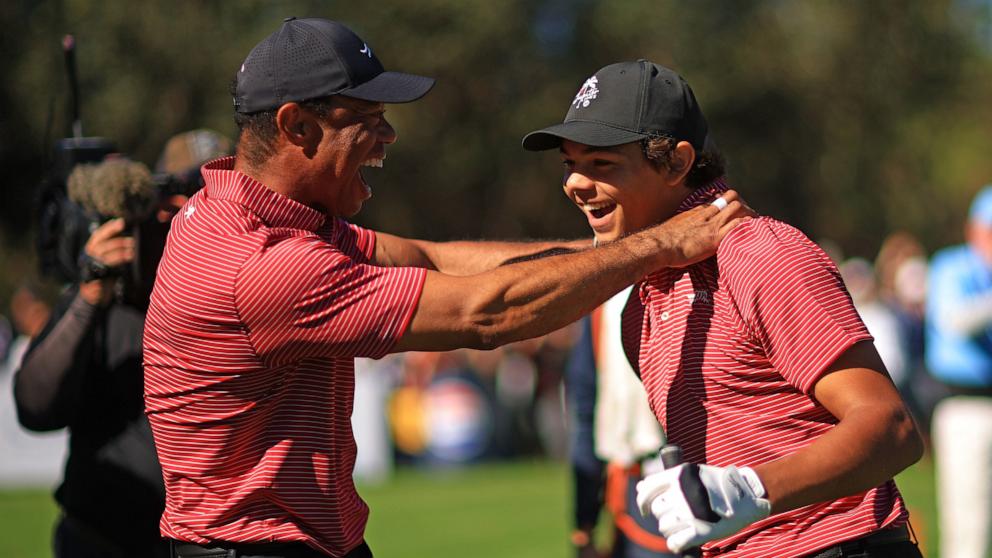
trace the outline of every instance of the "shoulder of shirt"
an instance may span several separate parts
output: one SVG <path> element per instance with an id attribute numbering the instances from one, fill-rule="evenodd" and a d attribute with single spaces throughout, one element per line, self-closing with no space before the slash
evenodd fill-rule
<path id="1" fill-rule="evenodd" d="M 769 217 L 759 217 L 740 224 L 724 238 L 719 247 L 716 260 L 721 282 L 728 286 L 755 286 L 772 282 L 778 284 L 781 279 L 809 266 L 822 268 L 826 273 L 836 273 L 836 268 L 822 250 L 796 227 Z"/>
<path id="2" fill-rule="evenodd" d="M 809 246 L 814 244 L 806 235 L 792 225 L 770 217 L 761 216 L 744 222 L 737 226 L 723 239 L 718 248 L 718 260 L 722 263 L 732 263 L 742 258 L 746 258 L 751 261 L 756 260 L 774 260 L 782 252 L 798 246 Z"/>
<path id="3" fill-rule="evenodd" d="M 235 235 L 253 232 L 259 228 L 260 222 L 249 209 L 243 205 L 231 200 L 209 198 L 198 194 L 190 199 L 176 217 L 186 227 L 192 227 L 192 230 L 205 230 L 215 234 L 228 235 Z"/>

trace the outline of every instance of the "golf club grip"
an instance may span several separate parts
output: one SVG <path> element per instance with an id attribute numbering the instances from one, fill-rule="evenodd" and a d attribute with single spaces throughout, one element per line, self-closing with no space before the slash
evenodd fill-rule
<path id="1" fill-rule="evenodd" d="M 666 444 L 659 452 L 659 456 L 665 469 L 671 469 L 683 463 L 683 457 L 681 447 L 674 444 Z M 699 558 L 701 555 L 701 550 L 698 548 L 693 548 L 682 553 L 682 558 Z"/>

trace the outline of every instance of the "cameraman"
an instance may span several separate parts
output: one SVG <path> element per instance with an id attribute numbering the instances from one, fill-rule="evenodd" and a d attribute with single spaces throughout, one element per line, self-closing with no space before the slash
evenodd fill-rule
<path id="1" fill-rule="evenodd" d="M 27 429 L 43 431 L 69 428 L 69 451 L 62 482 L 54 494 L 63 512 L 54 534 L 54 549 L 56 558 L 122 557 L 127 556 L 166 557 L 170 550 L 159 534 L 159 521 L 164 505 L 164 486 L 143 404 L 142 335 L 151 282 L 171 219 L 198 184 L 189 184 L 186 193 L 174 181 L 155 180 L 142 164 L 117 160 L 77 170 L 91 172 L 91 198 L 117 191 L 126 192 L 119 206 L 131 206 L 133 188 L 122 186 L 98 173 L 116 164 L 118 169 L 109 175 L 120 176 L 121 165 L 132 165 L 126 174 L 133 175 L 136 165 L 153 196 L 149 209 L 140 219 L 116 217 L 97 226 L 85 243 L 84 254 L 80 259 L 80 280 L 62 295 L 42 333 L 33 341 L 16 375 L 14 391 L 19 420 Z M 93 214 L 83 195 L 75 202 Z M 220 153 L 204 153 L 196 163 Z M 102 210 L 100 220 L 114 214 Z"/>

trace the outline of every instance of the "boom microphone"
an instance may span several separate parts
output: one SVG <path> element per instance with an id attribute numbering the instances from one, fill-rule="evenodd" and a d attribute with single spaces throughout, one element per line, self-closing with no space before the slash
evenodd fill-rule
<path id="1" fill-rule="evenodd" d="M 69 83 L 70 95 L 70 109 L 72 120 L 72 131 L 74 139 L 83 137 L 82 130 L 82 125 L 80 109 L 78 76 L 77 76 L 75 56 L 75 40 L 72 34 L 64 35 L 62 43 L 66 70 Z"/>
<path id="2" fill-rule="evenodd" d="M 89 213 L 100 217 L 99 221 L 121 217 L 130 225 L 143 221 L 150 216 L 158 201 L 158 191 L 149 169 L 142 163 L 122 158 L 114 158 L 95 164 L 78 164 L 68 178 L 67 185 L 69 199 L 77 204 Z"/>
<path id="3" fill-rule="evenodd" d="M 99 279 L 115 279 L 115 292 L 118 300 L 139 308 L 146 308 L 168 230 L 168 222 L 161 222 L 153 215 L 159 204 L 160 189 L 148 168 L 142 163 L 118 157 L 95 164 L 78 164 L 67 179 L 67 199 L 84 215 L 88 225 L 88 232 L 75 243 L 78 265 L 73 279 L 84 282 Z M 100 224 L 112 218 L 124 218 L 126 225 L 123 235 L 133 237 L 135 249 L 133 260 L 128 264 L 111 268 L 85 254 L 84 248 L 87 239 Z"/>

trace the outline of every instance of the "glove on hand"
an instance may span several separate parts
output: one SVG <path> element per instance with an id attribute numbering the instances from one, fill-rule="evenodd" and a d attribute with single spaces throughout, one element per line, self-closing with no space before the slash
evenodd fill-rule
<path id="1" fill-rule="evenodd" d="M 692 464 L 684 464 L 647 476 L 636 485 L 637 503 L 642 515 L 653 514 L 658 521 L 659 531 L 664 535 L 671 550 L 677 553 L 689 548 L 699 546 L 709 541 L 726 537 L 770 515 L 771 502 L 764 498 L 765 490 L 758 476 L 751 468 L 721 467 Z"/>

